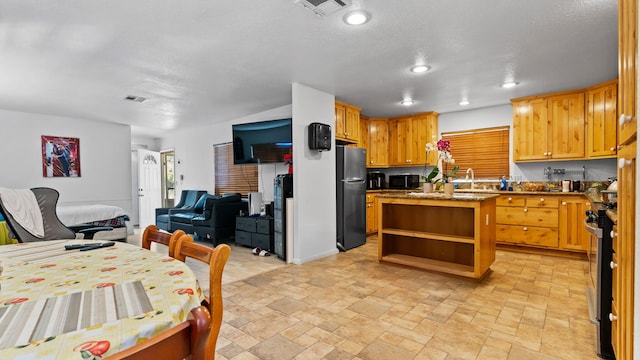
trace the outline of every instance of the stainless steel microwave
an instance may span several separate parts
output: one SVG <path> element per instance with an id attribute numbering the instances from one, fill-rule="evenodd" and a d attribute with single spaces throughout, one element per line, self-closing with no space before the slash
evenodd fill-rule
<path id="1" fill-rule="evenodd" d="M 402 175 L 389 175 L 389 189 L 415 189 L 419 187 L 419 175 L 413 175 L 406 174 Z"/>

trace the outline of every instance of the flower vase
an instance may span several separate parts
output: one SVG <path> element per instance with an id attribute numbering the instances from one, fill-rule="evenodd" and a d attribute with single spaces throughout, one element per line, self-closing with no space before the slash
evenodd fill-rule
<path id="1" fill-rule="evenodd" d="M 433 193 L 434 191 L 434 187 L 433 183 L 429 182 L 425 182 L 423 185 L 423 192 L 426 193 Z"/>
<path id="2" fill-rule="evenodd" d="M 444 194 L 449 196 L 453 196 L 454 192 L 454 184 L 452 183 L 445 183 L 444 186 Z"/>

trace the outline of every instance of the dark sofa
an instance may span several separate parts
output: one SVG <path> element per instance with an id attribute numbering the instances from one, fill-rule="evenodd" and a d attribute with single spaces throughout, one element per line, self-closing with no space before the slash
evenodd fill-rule
<path id="1" fill-rule="evenodd" d="M 197 203 L 203 195 L 207 194 L 207 191 L 201 190 L 182 190 L 180 200 L 178 204 L 171 208 L 156 208 L 155 211 L 156 226 L 160 229 L 167 231 L 173 231 L 176 229 L 171 229 L 170 224 L 170 217 L 169 212 L 171 211 L 173 215 L 182 212 L 187 213 L 192 212 Z"/>
<path id="2" fill-rule="evenodd" d="M 232 236 L 235 232 L 236 218 L 241 212 L 248 213 L 248 203 L 244 201 L 239 193 L 233 193 L 219 196 L 209 195 L 206 199 L 203 213 L 191 219 L 191 223 L 193 227 L 193 234 L 201 238 L 211 240 L 215 246 L 219 241 Z"/>

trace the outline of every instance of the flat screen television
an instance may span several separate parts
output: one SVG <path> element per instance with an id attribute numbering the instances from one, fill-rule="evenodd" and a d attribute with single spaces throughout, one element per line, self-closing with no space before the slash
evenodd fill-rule
<path id="1" fill-rule="evenodd" d="M 292 119 L 290 118 L 232 125 L 233 147 L 233 154 L 234 164 L 253 164 L 276 163 L 284 161 L 284 155 L 291 153 L 292 143 Z"/>

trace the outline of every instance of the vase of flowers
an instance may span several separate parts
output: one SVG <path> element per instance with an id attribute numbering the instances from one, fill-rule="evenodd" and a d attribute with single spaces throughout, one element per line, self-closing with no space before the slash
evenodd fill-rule
<path id="1" fill-rule="evenodd" d="M 427 143 L 426 146 L 427 158 L 430 151 L 438 151 L 437 166 L 432 169 L 428 176 L 423 176 L 425 180 L 433 184 L 443 184 L 442 187 L 446 194 L 453 194 L 453 188 L 452 177 L 456 174 L 459 169 L 459 166 L 455 166 L 449 171 L 448 167 L 456 162 L 455 161 L 451 153 L 451 145 L 449 140 L 440 139 L 435 143 Z"/>

